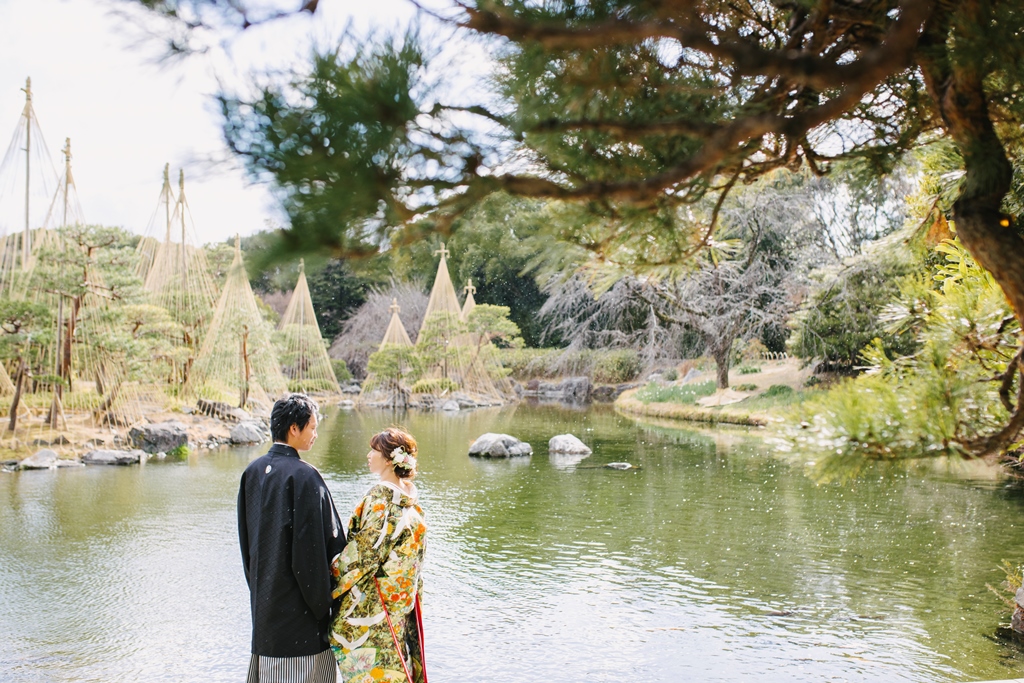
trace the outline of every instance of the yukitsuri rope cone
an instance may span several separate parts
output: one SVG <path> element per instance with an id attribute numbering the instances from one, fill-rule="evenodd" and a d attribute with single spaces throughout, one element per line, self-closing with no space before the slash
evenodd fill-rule
<path id="1" fill-rule="evenodd" d="M 43 252 L 51 254 L 64 248 L 60 229 L 85 224 L 84 214 L 78 196 L 71 164 L 72 156 L 70 138 L 66 138 L 62 154 L 65 159 L 64 170 L 57 183 L 41 226 L 28 232 L 23 232 L 19 244 L 19 257 L 13 261 L 18 264 L 6 279 L 9 284 L 4 291 L 10 298 L 39 300 L 37 294 L 30 291 L 32 275 Z"/>
<path id="2" fill-rule="evenodd" d="M 172 218 L 177 202 L 169 178 L 169 164 L 165 164 L 163 172 L 163 183 L 156 207 L 151 217 L 144 235 L 140 240 L 136 249 L 136 261 L 135 272 L 144 283 L 147 279 L 156 259 L 157 253 L 162 243 L 171 241 L 172 225 Z"/>
<path id="3" fill-rule="evenodd" d="M 401 310 L 397 302 L 397 298 L 393 298 L 389 310 L 391 317 L 379 349 L 382 349 L 389 344 L 405 347 L 412 347 L 413 345 L 403 323 L 402 323 L 399 315 Z"/>
<path id="4" fill-rule="evenodd" d="M 414 346 L 399 316 L 400 308 L 397 302 L 397 298 L 393 298 L 389 309 L 391 316 L 388 326 L 378 349 L 378 353 L 390 354 L 395 374 L 391 377 L 381 377 L 372 372 L 368 373 L 363 383 L 359 398 L 360 403 L 375 405 L 386 405 L 396 407 L 401 407 L 407 405 L 408 393 L 397 377 L 409 364 L 409 354 Z"/>
<path id="5" fill-rule="evenodd" d="M 132 376 L 128 334 L 113 313 L 121 303 L 112 300 L 112 295 L 96 265 L 95 254 L 104 244 L 93 244 L 93 230 L 86 227 L 76 190 L 71 165 L 71 148 L 69 139 L 64 148 L 65 168 L 42 228 L 33 234 L 35 240 L 24 270 L 19 273 L 12 295 L 47 306 L 54 314 L 51 344 L 26 359 L 28 364 L 18 372 L 32 373 L 30 378 L 21 378 L 24 419 L 20 421 L 19 437 L 26 440 L 25 431 L 34 434 L 36 441 L 54 446 L 70 444 L 67 434 L 81 433 L 95 427 L 109 427 L 113 433 L 121 432 L 142 418 L 143 409 L 139 384 Z"/>
<path id="6" fill-rule="evenodd" d="M 500 365 L 496 365 L 492 355 L 479 348 L 465 328 L 465 320 L 447 266 L 446 258 L 450 253 L 442 242 L 440 250 L 434 253 L 441 257 L 424 320 L 417 339 L 416 350 L 422 361 L 429 366 L 418 383 L 425 393 L 430 393 L 444 399 L 460 394 L 478 404 L 501 404 L 512 397 L 511 385 L 503 378 Z M 475 304 L 467 301 L 467 310 L 471 311 Z M 467 292 L 471 296 L 471 285 Z"/>
<path id="7" fill-rule="evenodd" d="M 15 278 L 28 269 L 33 248 L 34 235 L 44 223 L 45 211 L 50 204 L 58 184 L 58 174 L 38 122 L 32 102 L 31 80 L 27 78 L 25 88 L 25 104 L 5 154 L 0 164 L 0 263 L 0 294 L 10 294 Z"/>
<path id="8" fill-rule="evenodd" d="M 0 396 L 9 396 L 13 395 L 15 389 L 14 385 L 6 368 L 1 362 L 0 364 Z"/>
<path id="9" fill-rule="evenodd" d="M 463 306 L 461 310 L 461 316 L 464 321 L 468 321 L 470 312 L 475 308 L 476 304 L 474 297 L 474 293 L 476 292 L 476 287 L 473 286 L 471 279 L 467 279 L 467 285 L 463 288 L 466 295 Z"/>
<path id="10" fill-rule="evenodd" d="M 279 326 L 278 339 L 282 354 L 281 358 L 283 373 L 288 381 L 288 390 L 294 392 L 340 394 L 340 389 L 318 325 L 304 269 L 304 262 L 300 261 L 299 277 Z"/>
<path id="11" fill-rule="evenodd" d="M 226 281 L 204 341 L 190 373 L 183 394 L 190 398 L 202 398 L 228 403 L 260 413 L 268 413 L 273 401 L 287 391 L 287 382 L 280 369 L 280 363 L 273 339 L 273 327 L 263 319 L 250 285 L 243 261 L 239 241 L 236 236 L 235 255 L 227 275 Z"/>
<path id="12" fill-rule="evenodd" d="M 179 192 L 173 213 L 166 224 L 164 241 L 158 246 L 144 283 L 144 289 L 151 293 L 151 302 L 166 309 L 179 327 L 173 333 L 172 342 L 186 350 L 177 362 L 172 376 L 175 383 L 187 383 L 189 371 L 204 342 L 206 332 L 210 325 L 217 299 L 216 288 L 211 277 L 204 250 L 199 246 L 194 238 L 193 224 L 184 189 L 184 171 L 179 173 Z"/>

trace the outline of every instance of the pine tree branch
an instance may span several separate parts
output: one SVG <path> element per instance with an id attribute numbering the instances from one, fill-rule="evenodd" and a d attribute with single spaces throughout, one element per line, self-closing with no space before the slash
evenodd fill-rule
<path id="1" fill-rule="evenodd" d="M 902 0 L 897 11 L 899 15 L 888 34 L 878 47 L 867 50 L 855 61 L 841 64 L 834 60 L 823 59 L 810 52 L 791 50 L 767 51 L 750 41 L 726 39 L 694 11 L 688 12 L 684 21 L 631 21 L 619 18 L 578 26 L 567 26 L 564 22 L 544 21 L 534 18 L 521 18 L 505 10 L 465 6 L 467 18 L 459 25 L 481 33 L 503 36 L 514 41 L 536 42 L 548 49 L 593 50 L 615 45 L 626 45 L 653 39 L 676 39 L 683 48 L 697 50 L 729 63 L 738 76 L 780 77 L 796 84 L 805 84 L 824 91 L 837 83 L 854 84 L 862 80 L 874 84 L 881 80 L 880 73 L 895 73 L 909 66 L 922 24 L 929 18 L 935 6 L 934 0 Z"/>

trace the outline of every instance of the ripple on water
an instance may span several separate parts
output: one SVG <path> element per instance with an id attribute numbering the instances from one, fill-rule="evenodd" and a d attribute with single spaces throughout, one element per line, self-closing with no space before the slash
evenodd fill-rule
<path id="1" fill-rule="evenodd" d="M 796 470 L 771 458 L 759 445 L 640 425 L 600 410 L 561 413 L 521 407 L 513 411 L 468 411 L 453 418 L 414 413 L 401 418 L 420 440 L 422 473 L 419 485 L 429 525 L 424 597 L 429 655 L 434 681 L 736 681 L 951 681 L 1024 676 L 1024 662 L 1000 663 L 1001 649 L 985 638 L 998 619 L 998 606 L 984 595 L 984 584 L 1000 580 L 991 570 L 1011 547 L 1024 547 L 1024 532 L 1008 525 L 1020 515 L 1024 493 L 944 472 L 937 476 L 881 477 L 847 487 L 817 486 Z M 253 453 L 229 451 L 175 464 L 18 474 L 0 480 L 0 671 L 13 682 L 114 680 L 235 681 L 244 678 L 249 640 L 248 599 L 237 548 L 234 509 L 239 474 Z M 328 418 L 310 460 L 322 471 L 344 519 L 371 483 L 363 460 L 369 435 L 396 417 L 350 413 Z M 483 431 L 505 431 L 531 442 L 539 452 L 531 458 L 491 461 L 466 458 L 466 444 Z M 579 464 L 544 456 L 543 445 L 551 435 L 568 432 L 582 436 L 595 453 Z M 614 461 L 630 461 L 642 469 L 622 472 L 590 467 Z"/>

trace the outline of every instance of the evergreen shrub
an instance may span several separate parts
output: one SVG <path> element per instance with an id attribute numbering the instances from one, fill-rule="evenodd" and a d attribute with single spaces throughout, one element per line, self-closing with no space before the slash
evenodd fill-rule
<path id="1" fill-rule="evenodd" d="M 621 383 L 631 381 L 639 375 L 643 368 L 642 362 L 637 352 L 631 349 L 603 351 L 596 352 L 592 377 L 593 381 L 599 383 Z"/>
<path id="2" fill-rule="evenodd" d="M 441 395 L 444 393 L 458 390 L 458 385 L 449 378 L 444 377 L 440 378 L 426 378 L 416 381 L 411 388 L 411 392 L 415 394 L 426 394 Z"/>
<path id="3" fill-rule="evenodd" d="M 335 374 L 336 379 L 340 382 L 345 382 L 352 379 L 352 375 L 345 360 L 341 359 L 331 359 L 331 363 Z"/>
<path id="4" fill-rule="evenodd" d="M 525 381 L 535 378 L 545 378 L 555 376 L 548 366 L 550 360 L 561 353 L 561 349 L 537 348 L 508 348 L 504 349 L 496 349 L 498 358 L 504 368 L 510 372 L 511 377 L 520 381 Z"/>

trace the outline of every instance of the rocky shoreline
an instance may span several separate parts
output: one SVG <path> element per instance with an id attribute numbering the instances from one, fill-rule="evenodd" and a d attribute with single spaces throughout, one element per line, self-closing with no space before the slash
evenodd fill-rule
<path id="1" fill-rule="evenodd" d="M 0 468 L 8 471 L 34 469 L 51 469 L 92 465 L 129 465 L 142 463 L 150 459 L 163 459 L 169 455 L 178 456 L 196 451 L 213 449 L 226 445 L 253 445 L 271 440 L 268 416 L 256 415 L 229 405 L 200 399 L 194 407 L 186 407 L 177 412 L 165 411 L 148 416 L 148 422 L 133 426 L 124 437 L 105 428 L 79 428 L 62 432 L 51 438 L 35 438 L 23 443 L 13 436 L 4 443 L 9 452 L 23 451 L 26 456 L 0 460 Z"/>

